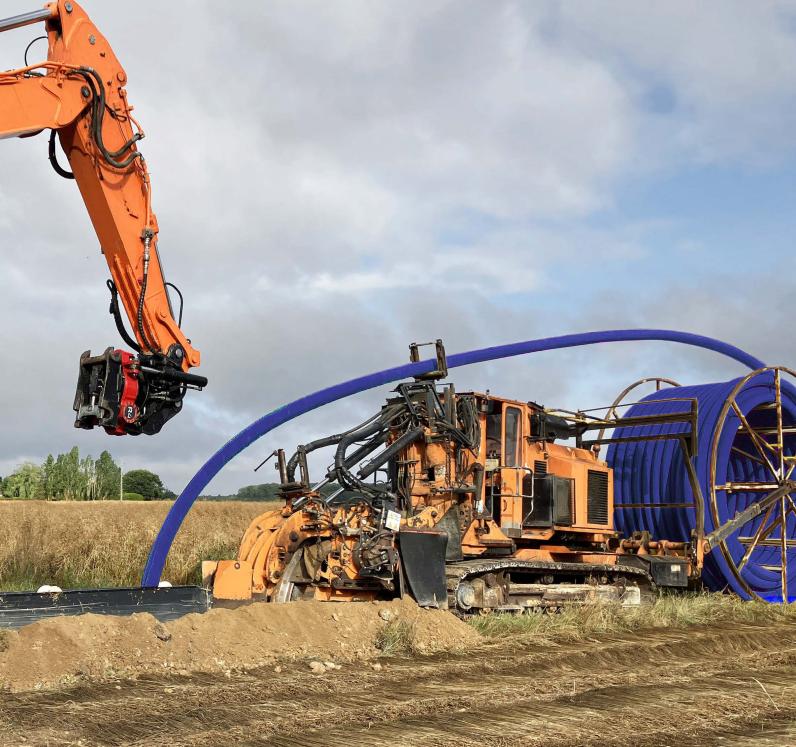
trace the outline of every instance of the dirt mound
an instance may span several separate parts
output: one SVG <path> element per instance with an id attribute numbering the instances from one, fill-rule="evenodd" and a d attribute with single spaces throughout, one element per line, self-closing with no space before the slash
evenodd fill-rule
<path id="1" fill-rule="evenodd" d="M 54 688 L 80 681 L 136 677 L 145 674 L 238 672 L 273 664 L 279 660 L 316 659 L 335 662 L 373 659 L 382 653 L 378 647 L 388 632 L 398 624 L 415 652 L 426 654 L 459 650 L 481 640 L 478 633 L 448 612 L 421 609 L 409 600 L 380 603 L 354 603 L 344 604 L 305 602 L 280 605 L 254 604 L 236 609 L 214 609 L 204 614 L 193 614 L 164 625 L 148 614 L 114 617 L 90 614 L 45 620 L 5 634 L 0 660 L 0 687 L 13 691 Z"/>

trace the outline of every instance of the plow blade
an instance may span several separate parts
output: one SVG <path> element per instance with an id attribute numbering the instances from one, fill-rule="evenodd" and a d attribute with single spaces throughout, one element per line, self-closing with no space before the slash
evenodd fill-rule
<path id="1" fill-rule="evenodd" d="M 445 573 L 445 559 L 448 536 L 443 532 L 423 530 L 413 530 L 404 528 L 398 533 L 403 569 L 411 594 L 420 606 L 448 609 L 447 583 Z"/>
<path id="2" fill-rule="evenodd" d="M 126 588 L 71 590 L 45 593 L 26 592 L 0 593 L 0 628 L 17 628 L 47 618 L 88 613 L 124 616 L 144 612 L 151 614 L 162 622 L 169 621 L 190 613 L 201 613 L 210 609 L 210 596 L 207 590 L 197 586 L 180 586 L 161 588 Z"/>

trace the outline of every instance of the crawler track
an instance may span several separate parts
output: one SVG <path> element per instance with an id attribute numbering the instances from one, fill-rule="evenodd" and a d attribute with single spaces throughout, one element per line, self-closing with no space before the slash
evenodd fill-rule
<path id="1" fill-rule="evenodd" d="M 646 571 L 632 566 L 565 562 L 527 561 L 507 558 L 462 561 L 446 565 L 446 576 L 449 608 L 466 614 L 469 610 L 459 606 L 458 591 L 461 583 L 489 574 L 504 574 L 511 579 L 517 576 L 531 579 L 544 576 L 556 578 L 558 583 L 576 581 L 582 583 L 589 577 L 604 577 L 607 585 L 619 582 L 638 587 L 646 595 L 650 594 L 654 586 L 652 579 Z M 523 599 L 514 599 L 509 592 L 506 601 L 506 609 L 518 603 L 520 608 L 525 606 Z M 556 601 L 546 605 L 540 598 L 539 606 L 559 606 L 562 601 Z M 553 590 L 555 583 L 543 584 Z"/>
<path id="2" fill-rule="evenodd" d="M 513 646 L 504 642 L 487 646 L 473 656 L 391 661 L 380 672 L 361 662 L 321 676 L 312 675 L 304 662 L 287 664 L 279 674 L 269 669 L 239 676 L 148 680 L 73 689 L 56 693 L 5 694 L 0 705 L 0 743 L 36 745 L 204 745 L 253 744 L 311 747 L 343 742 L 350 745 L 500 746 L 543 745 L 554 747 L 689 745 L 795 745 L 796 704 L 791 695 L 796 687 L 796 628 L 788 624 L 653 631 L 565 645 Z"/>

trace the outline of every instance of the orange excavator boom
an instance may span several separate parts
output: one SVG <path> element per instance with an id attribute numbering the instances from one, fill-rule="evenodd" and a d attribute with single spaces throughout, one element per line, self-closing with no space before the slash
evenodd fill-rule
<path id="1" fill-rule="evenodd" d="M 77 427 L 89 428 L 99 425 L 114 434 L 157 433 L 166 421 L 180 410 L 186 388 L 203 388 L 207 379 L 187 372 L 200 364 L 200 355 L 183 332 L 174 317 L 158 251 L 158 223 L 151 204 L 151 186 L 147 164 L 136 144 L 145 136 L 135 119 L 126 91 L 127 76 L 108 42 L 77 2 L 58 0 L 40 10 L 0 21 L 0 32 L 43 21 L 47 30 L 48 50 L 47 61 L 0 74 L 0 138 L 28 137 L 50 129 L 50 159 L 57 173 L 76 181 L 110 270 L 111 310 L 120 334 L 137 355 L 110 348 L 101 356 L 82 355 L 75 406 Z M 54 151 L 56 132 L 71 171 L 59 165 Z M 132 337 L 126 330 L 120 314 L 119 299 L 132 326 Z"/>

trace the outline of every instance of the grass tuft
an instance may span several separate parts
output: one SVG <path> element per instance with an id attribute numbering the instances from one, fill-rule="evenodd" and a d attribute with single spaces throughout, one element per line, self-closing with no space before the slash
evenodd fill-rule
<path id="1" fill-rule="evenodd" d="M 627 632 L 647 628 L 681 628 L 725 622 L 760 623 L 782 620 L 796 620 L 796 605 L 769 604 L 761 601 L 744 601 L 734 596 L 706 592 L 702 593 L 663 594 L 654 603 L 638 607 L 624 608 L 614 605 L 598 603 L 566 608 L 562 612 L 554 614 L 491 615 L 471 618 L 469 622 L 480 633 L 489 637 L 516 637 L 520 639 L 552 639 L 566 641 L 577 641 L 594 634 Z"/>
<path id="2" fill-rule="evenodd" d="M 415 636 L 415 628 L 412 623 L 400 617 L 396 617 L 387 622 L 380 630 L 376 636 L 375 645 L 385 656 L 400 657 L 410 656 L 416 653 Z"/>

